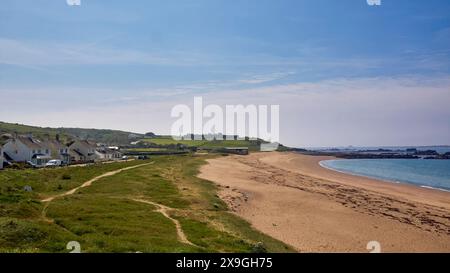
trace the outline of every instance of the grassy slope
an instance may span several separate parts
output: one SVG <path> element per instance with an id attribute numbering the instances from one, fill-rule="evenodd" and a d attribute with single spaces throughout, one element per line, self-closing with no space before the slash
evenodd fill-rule
<path id="1" fill-rule="evenodd" d="M 13 133 L 24 134 L 32 133 L 36 137 L 42 139 L 49 138 L 54 139 L 57 134 L 59 134 L 61 140 L 66 142 L 74 138 L 90 139 L 97 142 L 113 144 L 127 144 L 131 141 L 128 138 L 130 132 L 118 131 L 119 130 L 96 129 L 68 128 L 48 128 L 18 124 L 0 122 L 0 134 L 8 133 L 13 134 Z"/>
<path id="2" fill-rule="evenodd" d="M 47 209 L 46 217 L 55 221 L 50 223 L 42 214 L 44 207 L 37 199 L 63 192 L 107 171 L 144 163 L 139 161 L 84 167 L 43 170 L 5 170 L 0 172 L 0 252 L 67 252 L 66 247 L 67 242 L 75 240 L 81 243 L 82 252 L 91 252 L 252 252 L 257 242 L 263 242 L 268 251 L 275 252 L 293 251 L 282 243 L 252 229 L 248 223 L 228 212 L 226 206 L 216 195 L 217 188 L 214 184 L 196 177 L 198 167 L 205 162 L 202 158 L 190 156 L 163 156 L 153 158 L 154 164 L 126 171 L 116 175 L 99 180 L 90 187 L 82 189 L 73 195 L 54 200 Z M 173 217 L 179 220 L 186 235 L 196 246 L 182 244 L 177 239 L 175 227 L 171 221 L 155 211 L 152 205 L 135 202 L 133 198 L 145 199 L 174 208 L 169 212 Z M 31 185 L 34 190 L 31 194 L 22 190 L 24 185 Z M 64 174 L 72 176 L 70 180 L 62 180 Z"/>
<path id="3" fill-rule="evenodd" d="M 175 140 L 170 137 L 162 137 L 160 138 L 147 138 L 143 139 L 143 141 L 159 145 L 183 144 L 189 147 L 212 148 L 235 147 L 247 147 L 251 150 L 255 151 L 259 149 L 259 145 L 257 141 L 239 140 L 216 140 L 212 141 L 202 140 Z"/>

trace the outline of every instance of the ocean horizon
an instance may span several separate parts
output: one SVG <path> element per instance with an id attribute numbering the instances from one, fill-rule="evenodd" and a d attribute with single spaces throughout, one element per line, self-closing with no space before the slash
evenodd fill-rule
<path id="1" fill-rule="evenodd" d="M 414 148 L 420 151 L 433 150 L 440 154 L 444 154 L 450 151 L 450 145 L 428 145 L 424 146 L 359 146 L 325 147 L 308 147 L 304 149 L 315 151 L 330 151 L 336 149 L 343 151 L 347 151 L 351 152 L 356 151 L 373 150 L 384 149 L 395 151 L 405 151 L 406 149 L 410 149 Z"/>
<path id="2" fill-rule="evenodd" d="M 338 159 L 334 160 L 325 160 L 320 162 L 320 166 L 333 170 L 345 173 L 372 178 L 395 183 L 404 183 L 426 188 L 436 189 L 446 191 L 450 191 L 450 160 L 431 160 L 409 159 Z"/>

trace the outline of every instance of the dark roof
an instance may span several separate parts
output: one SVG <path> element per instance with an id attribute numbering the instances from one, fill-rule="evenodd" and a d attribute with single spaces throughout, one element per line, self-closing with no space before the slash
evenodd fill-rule
<path id="1" fill-rule="evenodd" d="M 46 149 L 46 148 L 44 144 L 38 140 L 28 137 L 18 136 L 20 137 L 15 138 L 14 140 L 20 141 L 22 143 L 26 146 L 31 149 Z"/>
<path id="2" fill-rule="evenodd" d="M 58 149 L 56 150 L 65 149 L 69 148 L 60 142 L 56 140 L 49 140 L 44 143 L 47 147 L 48 147 L 52 149 Z"/>
<path id="3" fill-rule="evenodd" d="M 88 149 L 95 149 L 97 147 L 96 144 L 86 140 L 79 140 L 78 143 Z"/>

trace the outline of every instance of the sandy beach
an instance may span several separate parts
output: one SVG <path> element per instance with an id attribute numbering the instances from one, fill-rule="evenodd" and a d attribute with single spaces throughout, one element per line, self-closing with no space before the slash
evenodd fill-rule
<path id="1" fill-rule="evenodd" d="M 215 182 L 220 186 L 220 196 L 229 206 L 233 212 L 250 222 L 257 229 L 294 247 L 300 252 L 369 252 L 366 247 L 369 241 L 379 241 L 382 252 L 450 252 L 450 193 L 403 184 L 391 183 L 337 172 L 321 167 L 319 162 L 333 157 L 312 156 L 290 153 L 254 153 L 248 156 L 230 156 L 211 159 L 201 168 L 199 177 Z"/>

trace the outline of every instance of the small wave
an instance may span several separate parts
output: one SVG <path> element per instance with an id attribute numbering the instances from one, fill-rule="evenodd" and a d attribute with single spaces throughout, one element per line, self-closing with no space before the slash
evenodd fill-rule
<path id="1" fill-rule="evenodd" d="M 446 192 L 450 192 L 450 190 L 440 188 L 428 186 L 422 185 L 419 187 L 429 189 L 442 191 Z"/>

